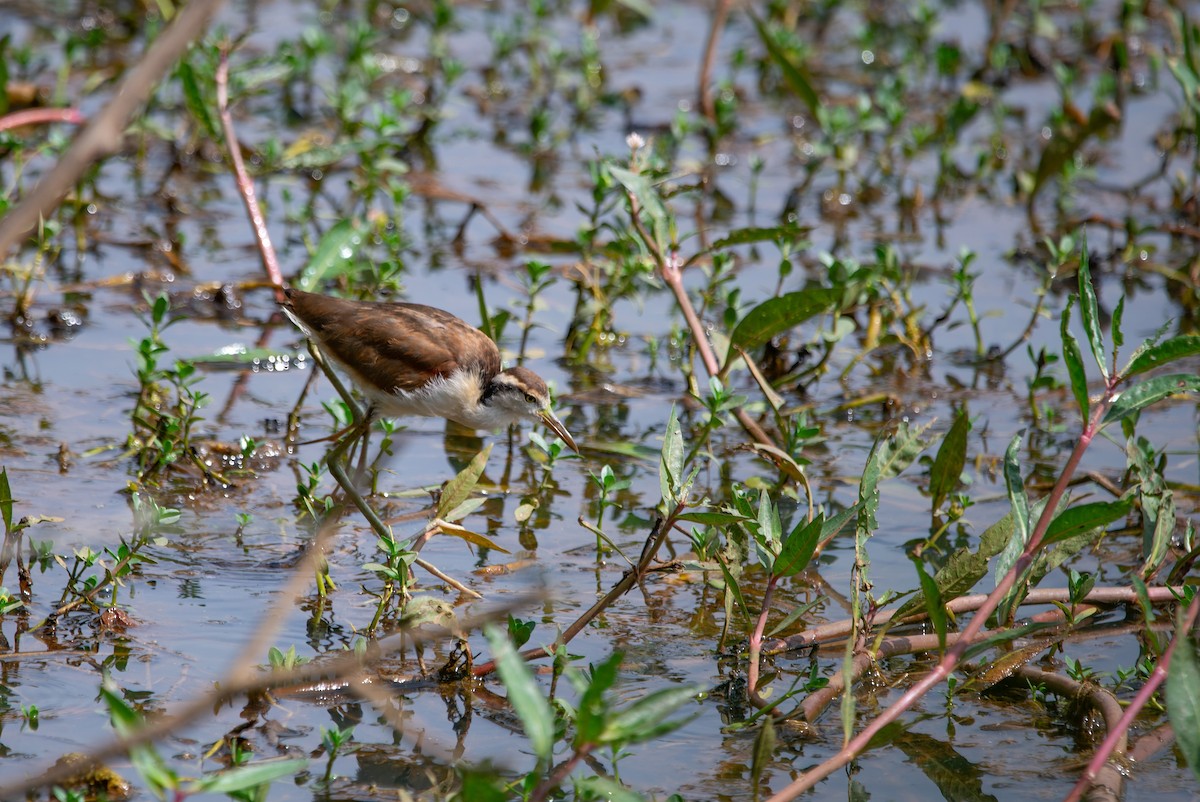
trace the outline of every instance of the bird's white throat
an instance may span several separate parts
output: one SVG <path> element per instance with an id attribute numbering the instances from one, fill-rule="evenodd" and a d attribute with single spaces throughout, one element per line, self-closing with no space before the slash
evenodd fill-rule
<path id="1" fill-rule="evenodd" d="M 412 391 L 396 390 L 390 393 L 378 390 L 365 381 L 355 381 L 382 417 L 418 416 L 447 418 L 468 427 L 489 431 L 504 427 L 516 421 L 516 416 L 499 407 L 480 403 L 483 384 L 479 373 L 460 369 L 449 377 L 437 376 L 421 388 Z"/>

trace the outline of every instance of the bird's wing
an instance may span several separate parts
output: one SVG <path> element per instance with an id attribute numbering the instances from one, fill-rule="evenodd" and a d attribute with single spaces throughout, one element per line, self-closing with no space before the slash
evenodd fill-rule
<path id="1" fill-rule="evenodd" d="M 410 391 L 421 387 L 436 376 L 446 377 L 459 369 L 471 369 L 487 379 L 500 370 L 500 356 L 497 347 L 485 334 L 448 312 L 421 304 L 346 301 L 322 296 L 320 304 L 308 304 L 300 293 L 289 296 L 293 311 L 319 339 L 326 351 L 339 362 L 379 388 Z"/>

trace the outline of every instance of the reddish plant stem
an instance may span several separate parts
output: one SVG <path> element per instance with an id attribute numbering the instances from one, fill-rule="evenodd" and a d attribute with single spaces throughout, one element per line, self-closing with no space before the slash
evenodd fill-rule
<path id="1" fill-rule="evenodd" d="M 77 108 L 32 108 L 11 113 L 0 117 L 0 132 L 23 126 L 62 123 L 80 125 L 87 120 Z"/>
<path id="2" fill-rule="evenodd" d="M 762 650 L 763 637 L 774 591 L 779 577 L 772 574 L 768 581 L 763 595 L 762 608 L 749 641 L 749 652 L 747 676 L 748 693 L 755 704 L 761 706 L 762 701 L 758 695 L 759 667 Z"/>
<path id="3" fill-rule="evenodd" d="M 715 105 L 713 99 L 711 79 L 719 39 L 727 21 L 731 0 L 717 0 L 713 12 L 713 16 L 705 48 L 698 79 L 698 98 L 702 114 L 711 124 L 716 122 Z"/>
<path id="4" fill-rule="evenodd" d="M 530 802 L 543 802 L 555 788 L 559 787 L 566 779 L 575 766 L 587 756 L 595 746 L 591 744 L 584 744 L 574 751 L 571 757 L 556 766 L 548 776 L 537 787 L 529 797 Z"/>
<path id="5" fill-rule="evenodd" d="M 218 109 L 235 176 L 236 184 L 250 219 L 257 244 L 268 279 L 275 289 L 276 300 L 281 303 L 284 299 L 282 274 L 270 237 L 266 221 L 257 200 L 254 184 L 246 169 L 228 105 L 228 75 L 229 71 L 228 52 L 222 50 L 216 74 L 216 82 Z"/>
<path id="6" fill-rule="evenodd" d="M 708 340 L 704 327 L 697 314 L 683 285 L 682 271 L 683 261 L 676 252 L 665 256 L 659 251 L 642 225 L 636 199 L 629 195 L 633 220 L 643 240 L 647 242 L 659 266 L 663 280 L 672 291 L 688 325 L 709 377 L 719 377 L 720 366 Z M 741 425 L 758 443 L 778 448 L 771 437 L 740 407 L 733 413 Z"/>
<path id="7" fill-rule="evenodd" d="M 1113 753 L 1119 751 L 1123 752 L 1122 741 L 1135 719 L 1167 677 L 1170 660 L 1178 643 L 1194 626 L 1200 611 L 1200 593 L 1193 598 L 1186 612 L 1183 625 L 1157 661 L 1150 677 L 1126 709 L 1117 726 L 1110 727 L 1106 737 L 1090 761 L 1085 771 L 1066 798 L 1066 802 L 1073 802 L 1080 799 L 1102 773 L 1108 760 Z"/>
<path id="8" fill-rule="evenodd" d="M 949 677 L 987 620 L 1033 561 L 1046 531 L 1077 467 L 1099 428 L 1104 415 L 1114 399 L 1116 380 L 1112 380 L 1100 402 L 1096 404 L 1059 478 L 1047 499 L 1046 505 L 1022 554 L 983 603 L 958 640 L 946 653 L 933 670 L 903 694 L 898 700 L 870 722 L 836 754 L 807 772 L 770 798 L 769 802 L 783 802 L 794 799 L 849 762 L 866 749 L 873 737 L 898 718 L 934 687 Z"/>

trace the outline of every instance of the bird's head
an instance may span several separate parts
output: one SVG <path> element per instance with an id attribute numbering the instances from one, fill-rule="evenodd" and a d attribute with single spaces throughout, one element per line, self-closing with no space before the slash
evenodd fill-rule
<path id="1" fill-rule="evenodd" d="M 522 367 L 515 367 L 500 372 L 491 381 L 485 391 L 482 403 L 498 414 L 510 417 L 512 421 L 527 420 L 544 423 L 573 450 L 578 453 L 579 449 L 569 432 L 551 409 L 548 389 L 544 381 L 534 372 Z"/>

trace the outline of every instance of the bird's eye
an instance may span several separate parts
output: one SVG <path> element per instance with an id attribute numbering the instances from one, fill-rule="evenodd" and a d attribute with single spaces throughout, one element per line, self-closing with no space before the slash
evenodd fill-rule
<path id="1" fill-rule="evenodd" d="M 527 403 L 533 404 L 537 403 L 537 399 L 532 394 L 526 393 L 524 397 Z"/>

